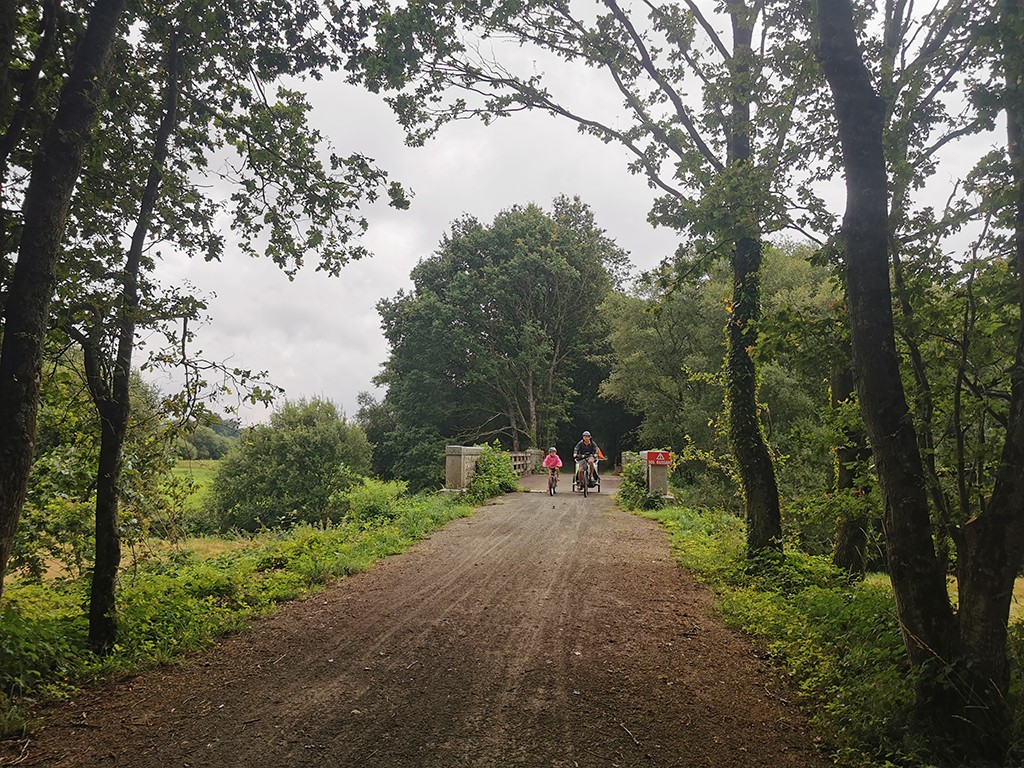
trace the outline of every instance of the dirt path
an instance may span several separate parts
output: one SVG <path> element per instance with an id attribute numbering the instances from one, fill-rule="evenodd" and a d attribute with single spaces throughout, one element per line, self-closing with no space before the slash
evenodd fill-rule
<path id="1" fill-rule="evenodd" d="M 181 668 L 166 668 L 88 693 L 56 710 L 18 758 L 23 766 L 223 767 L 227 766 L 405 768 L 739 767 L 814 768 L 830 764 L 816 749 L 797 708 L 744 642 L 708 615 L 708 596 L 672 563 L 665 536 L 655 523 L 613 509 L 610 477 L 599 494 L 583 499 L 564 482 L 555 498 L 540 492 L 509 495 L 415 547 L 304 602 L 291 604 Z"/>

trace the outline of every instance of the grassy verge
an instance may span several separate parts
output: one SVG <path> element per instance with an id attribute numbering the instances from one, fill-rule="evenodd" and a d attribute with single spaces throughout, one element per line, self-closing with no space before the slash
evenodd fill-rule
<path id="1" fill-rule="evenodd" d="M 245 547 L 211 547 L 212 556 L 181 548 L 123 573 L 118 594 L 119 643 L 111 655 L 100 660 L 86 648 L 87 627 L 83 607 L 88 600 L 86 580 L 63 580 L 37 585 L 13 584 L 6 588 L 0 619 L 0 734 L 17 735 L 29 729 L 32 704 L 39 700 L 64 695 L 93 680 L 171 661 L 189 651 L 208 646 L 220 635 L 241 629 L 252 618 L 268 612 L 278 603 L 311 594 L 333 579 L 361 571 L 380 558 L 397 553 L 453 519 L 468 515 L 472 509 L 463 499 L 446 495 L 404 497 L 392 517 L 348 523 L 325 529 L 303 527 L 258 535 Z"/>
<path id="2" fill-rule="evenodd" d="M 719 613 L 727 624 L 749 636 L 793 682 L 817 732 L 831 745 L 838 766 L 845 768 L 923 768 L 930 764 L 912 718 L 913 680 L 907 665 L 889 581 L 881 576 L 851 583 L 826 560 L 791 552 L 751 568 L 745 557 L 745 538 L 742 520 L 721 512 L 672 508 L 639 513 L 657 520 L 669 531 L 676 560 L 715 590 Z M 1020 624 L 1011 625 L 1011 655 L 1019 659 L 1023 648 Z M 1017 664 L 1013 689 L 1020 690 L 1020 668 Z M 1022 732 L 1017 722 L 1014 734 Z"/>

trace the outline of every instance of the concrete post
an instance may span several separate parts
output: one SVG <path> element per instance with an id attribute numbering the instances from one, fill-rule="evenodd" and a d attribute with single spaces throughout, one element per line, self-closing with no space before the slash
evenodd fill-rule
<path id="1" fill-rule="evenodd" d="M 529 448 L 526 452 L 529 456 L 527 473 L 539 472 L 541 469 L 541 464 L 546 454 L 545 450 L 537 448 Z"/>
<path id="2" fill-rule="evenodd" d="M 668 496 L 668 471 L 669 467 L 666 465 L 652 465 L 648 464 L 648 492 L 653 495 Z"/>
<path id="3" fill-rule="evenodd" d="M 477 459 L 484 449 L 479 446 L 446 446 L 446 475 L 445 488 L 452 490 L 461 490 L 467 487 L 472 472 L 475 468 Z"/>

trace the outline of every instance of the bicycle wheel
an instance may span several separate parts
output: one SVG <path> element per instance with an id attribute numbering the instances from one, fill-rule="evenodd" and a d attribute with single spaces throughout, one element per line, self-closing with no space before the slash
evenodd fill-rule
<path id="1" fill-rule="evenodd" d="M 549 496 L 555 495 L 555 487 L 557 483 L 557 479 L 554 473 L 549 472 L 548 485 Z"/>
<path id="2" fill-rule="evenodd" d="M 583 494 L 585 498 L 589 496 L 590 474 L 589 469 L 585 467 L 583 475 L 582 486 Z"/>

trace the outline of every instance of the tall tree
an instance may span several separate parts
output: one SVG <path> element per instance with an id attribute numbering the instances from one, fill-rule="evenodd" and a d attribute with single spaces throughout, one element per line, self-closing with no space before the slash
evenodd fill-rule
<path id="1" fill-rule="evenodd" d="M 666 267 L 647 275 L 631 290 L 610 294 L 601 309 L 609 318 L 611 346 L 615 361 L 610 374 L 602 385 L 602 394 L 626 404 L 630 410 L 643 416 L 638 435 L 644 446 L 670 448 L 681 454 L 692 446 L 699 446 L 700 453 L 717 456 L 726 453 L 728 446 L 720 437 L 724 397 L 721 372 L 725 351 L 721 331 L 727 321 L 727 311 L 722 300 L 729 290 L 729 278 L 720 268 L 710 271 L 697 280 L 676 283 L 673 277 L 678 267 Z"/>
<path id="2" fill-rule="evenodd" d="M 23 225 L 18 256 L 4 304 L 3 346 L 0 355 L 0 593 L 2 597 L 2 579 L 25 497 L 34 448 L 42 351 L 56 279 L 56 265 L 70 201 L 99 108 L 109 54 L 115 42 L 125 4 L 123 0 L 95 0 L 86 31 L 77 49 L 74 64 L 62 89 L 60 103 L 35 158 L 23 208 Z"/>
<path id="3" fill-rule="evenodd" d="M 785 214 L 785 188 L 792 170 L 803 162 L 800 147 L 791 140 L 796 106 L 810 79 L 789 3 L 724 2 L 720 9 L 733 35 L 729 41 L 715 31 L 722 17 L 706 15 L 697 3 L 644 4 L 647 13 L 605 0 L 593 16 L 558 2 L 497 2 L 483 7 L 418 0 L 379 16 L 375 49 L 363 56 L 361 77 L 373 88 L 406 89 L 391 100 L 414 142 L 422 141 L 447 120 L 476 115 L 489 119 L 525 109 L 541 109 L 578 125 L 580 131 L 625 147 L 632 159 L 629 170 L 645 175 L 660 195 L 650 219 L 696 238 L 704 255 L 729 259 L 733 270 L 733 293 L 728 326 L 727 385 L 732 445 L 741 473 L 748 514 L 748 547 L 751 552 L 782 546 L 777 481 L 757 417 L 755 353 L 760 302 L 759 274 L 765 235 L 792 223 Z M 579 64 L 604 74 L 623 99 L 623 109 L 609 117 L 596 108 L 576 108 L 571 95 L 555 93 L 553 81 L 533 68 L 528 74 L 516 74 L 511 52 L 496 62 L 480 54 L 472 38 L 528 44 L 573 66 Z M 703 104 L 685 94 L 701 92 Z M 457 94 L 445 102 L 446 88 Z"/>
<path id="4" fill-rule="evenodd" d="M 1003 447 L 987 503 L 954 532 L 958 547 L 959 610 L 954 615 L 946 589 L 944 560 L 937 554 L 930 515 L 927 472 L 901 379 L 889 281 L 890 213 L 886 208 L 888 181 L 883 144 L 885 104 L 874 85 L 857 40 L 857 28 L 849 0 L 818 0 L 814 7 L 819 56 L 834 99 L 847 183 L 847 205 L 842 227 L 854 362 L 860 406 L 868 432 L 885 503 L 884 521 L 892 583 L 909 659 L 921 671 L 918 706 L 923 717 L 933 723 L 933 739 L 951 752 L 957 765 L 988 760 L 1001 764 L 1007 747 L 1008 723 L 1006 630 L 1013 585 L 1024 550 L 1024 328 L 1018 324 Z M 1021 187 L 1020 158 L 1021 78 L 1020 59 L 1021 7 L 1019 2 L 1003 2 L 999 21 L 1010 165 L 1009 182 L 1013 227 L 1011 239 L 1017 264 L 1017 306 L 1024 306 L 1024 284 L 1021 280 Z M 955 695 L 944 688 L 951 680 Z"/>
<path id="5" fill-rule="evenodd" d="M 412 272 L 415 289 L 379 304 L 391 354 L 378 381 L 389 386 L 387 399 L 402 427 L 429 427 L 452 440 L 487 441 L 498 437 L 514 449 L 552 444 L 558 425 L 566 420 L 573 394 L 571 378 L 604 338 L 596 309 L 613 284 L 611 275 L 624 256 L 598 229 L 588 208 L 578 200 L 557 199 L 550 214 L 533 205 L 505 210 L 487 227 L 470 217 L 456 222 L 434 256 L 422 261 Z"/>
<path id="6" fill-rule="evenodd" d="M 82 267 L 64 317 L 63 329 L 83 347 L 89 384 L 104 429 L 97 477 L 96 556 L 90 605 L 90 645 L 99 652 L 110 650 L 116 638 L 115 585 L 119 562 L 117 513 L 122 454 L 130 406 L 130 379 L 137 326 L 164 327 L 173 316 L 192 317 L 197 304 L 174 297 L 158 299 L 149 274 L 155 263 L 146 253 L 156 241 L 169 239 L 188 252 L 218 258 L 223 246 L 211 217 L 224 207 L 201 191 L 194 177 L 215 151 L 233 148 L 240 161 L 231 175 L 237 189 L 230 208 L 244 251 L 267 253 L 290 276 L 307 259 L 319 256 L 319 268 L 335 275 L 346 262 L 367 253 L 355 239 L 367 226 L 356 210 L 361 201 L 376 199 L 387 177 L 360 155 L 332 159 L 329 166 L 320 159 L 323 138 L 308 125 L 306 101 L 297 93 L 280 90 L 276 100 L 265 94 L 266 86 L 285 75 L 298 76 L 340 66 L 340 53 L 323 54 L 324 30 L 314 24 L 316 4 L 298 3 L 266 26 L 267 5 L 226 3 L 215 9 L 187 0 L 147 9 L 144 32 L 136 44 L 121 51 L 125 81 L 115 94 L 120 109 L 109 112 L 112 139 L 95 152 L 100 167 L 87 168 L 77 231 L 68 247 Z M 111 262 L 122 256 L 119 239 L 109 233 L 123 229 L 132 233 L 122 266 L 96 276 L 95 254 L 107 254 Z M 147 135 L 114 126 L 115 112 L 137 113 Z M 230 373 L 254 401 L 265 393 L 247 371 Z M 107 212 L 107 227 L 95 226 L 88 218 L 96 206 Z M 392 202 L 401 208 L 405 202 L 399 187 L 391 185 Z M 121 178 L 115 181 L 107 168 L 116 157 Z M 282 42 L 280 28 L 297 32 Z M 253 242 L 266 233 L 265 247 L 256 248 Z M 206 23 L 197 28 L 194 15 L 203 13 Z"/>
<path id="7" fill-rule="evenodd" d="M 270 96 L 267 86 L 285 76 L 300 78 L 341 67 L 363 25 L 357 13 L 345 11 L 328 21 L 317 2 L 293 2 L 283 14 L 275 2 L 228 2 L 216 4 L 184 1 L 133 7 L 133 35 L 116 46 L 120 75 L 108 95 L 109 111 L 100 115 L 103 141 L 93 141 L 76 195 L 70 199 L 62 276 L 49 289 L 60 289 L 59 326 L 83 346 L 91 390 L 105 428 L 97 479 L 97 553 L 90 617 L 90 643 L 100 652 L 112 646 L 114 636 L 113 589 L 119 560 L 117 506 L 121 457 L 130 404 L 129 378 L 138 326 L 164 329 L 174 350 L 156 355 L 148 363 L 185 365 L 189 385 L 181 404 L 192 409 L 204 367 L 223 368 L 184 356 L 188 322 L 203 308 L 202 302 L 173 290 L 161 297 L 148 275 L 155 263 L 150 248 L 161 240 L 191 254 L 220 259 L 225 245 L 216 217 L 228 207 L 244 253 L 268 255 L 290 276 L 307 260 L 318 256 L 317 268 L 335 276 L 347 261 L 368 254 L 357 239 L 368 225 L 357 209 L 364 201 L 377 199 L 384 187 L 396 208 L 408 205 L 401 188 L 359 153 L 344 158 L 324 151 L 326 142 L 308 123 L 309 104 L 299 92 L 282 88 Z M 32 117 L 37 92 L 32 89 L 52 50 L 54 3 L 44 3 L 38 44 L 19 103 L 9 99 L 4 114 L 12 115 L 0 142 L 0 170 L 7 172 L 19 144 L 19 160 L 31 146 L 24 125 L 48 122 L 45 115 Z M 224 371 L 255 398 L 265 399 L 270 391 L 255 383 L 262 375 L 240 369 Z M 207 183 L 204 174 L 236 187 L 229 203 L 211 196 L 224 185 Z M 8 280 L 0 270 L 0 295 L 13 296 L 17 282 Z M 16 499 L 3 520 L 17 521 Z M 123 250 L 121 232 L 130 232 L 128 251 Z M 225 165 L 210 169 L 213 156 Z M 181 331 L 174 331 L 174 320 L 184 321 Z M 26 30 L 31 10 L 20 21 Z M 5 330 L 17 329 L 8 319 Z"/>

